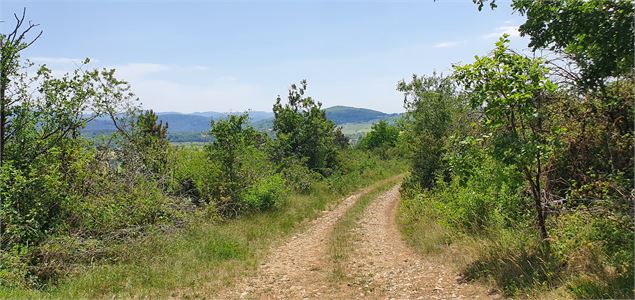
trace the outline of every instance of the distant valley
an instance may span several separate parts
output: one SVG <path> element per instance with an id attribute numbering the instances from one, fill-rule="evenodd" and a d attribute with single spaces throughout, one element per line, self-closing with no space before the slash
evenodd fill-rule
<path id="1" fill-rule="evenodd" d="M 169 137 L 172 142 L 201 142 L 209 140 L 205 133 L 209 131 L 211 119 L 218 120 L 232 114 L 239 114 L 239 112 L 199 112 L 189 113 L 167 112 L 157 112 L 159 120 L 168 124 L 168 129 Z M 342 128 L 343 133 L 354 140 L 364 133 L 369 131 L 372 124 L 382 120 L 393 121 L 402 115 L 398 113 L 391 114 L 369 109 L 344 106 L 334 106 L 325 109 L 327 118 L 333 121 Z M 262 131 L 268 132 L 272 130 L 274 114 L 272 112 L 256 111 L 248 111 L 250 121 L 255 128 Z M 83 133 L 88 136 L 97 136 L 115 131 L 115 128 L 109 119 L 97 119 L 88 123 Z"/>

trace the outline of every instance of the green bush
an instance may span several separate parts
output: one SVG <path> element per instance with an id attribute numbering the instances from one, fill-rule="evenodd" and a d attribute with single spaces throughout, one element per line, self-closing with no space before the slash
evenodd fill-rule
<path id="1" fill-rule="evenodd" d="M 0 286 L 16 288 L 17 287 L 23 288 L 35 285 L 37 281 L 29 270 L 31 266 L 32 249 L 26 246 L 16 245 L 8 249 L 0 249 Z"/>
<path id="2" fill-rule="evenodd" d="M 214 186 L 220 177 L 220 171 L 209 159 L 208 154 L 203 147 L 197 146 L 183 146 L 176 148 L 173 176 L 171 187 L 174 194 L 185 198 L 189 198 L 192 203 L 199 205 L 203 203 L 208 203 L 212 200 L 211 197 Z"/>
<path id="3" fill-rule="evenodd" d="M 631 298 L 633 294 L 634 271 L 632 262 L 634 253 L 633 241 L 635 235 L 614 218 L 593 215 L 590 211 L 578 210 L 560 216 L 552 222 L 552 253 L 561 261 L 565 262 L 563 271 L 569 279 L 567 286 L 576 298 Z"/>
<path id="4" fill-rule="evenodd" d="M 252 186 L 246 190 L 246 191 L 242 196 L 242 201 L 248 210 L 255 211 L 264 211 L 275 208 L 279 208 L 283 203 L 287 192 L 286 187 L 286 183 L 284 179 L 281 175 L 277 174 L 272 176 L 262 178 Z"/>
<path id="5" fill-rule="evenodd" d="M 4 249 L 7 245 L 22 244 L 37 244 L 48 236 L 60 222 L 60 217 L 63 213 L 61 207 L 70 200 L 64 189 L 65 185 L 63 179 L 57 169 L 60 166 L 52 164 L 47 166 L 34 163 L 31 167 L 24 169 L 15 168 L 10 164 L 6 164 L 0 168 L 0 195 L 2 202 L 0 209 L 1 228 L 2 234 L 0 244 Z"/>
<path id="6" fill-rule="evenodd" d="M 322 175 L 309 169 L 306 165 L 299 160 L 294 158 L 286 159 L 282 167 L 281 173 L 285 180 L 289 185 L 293 191 L 298 192 L 302 194 L 306 194 L 310 193 L 315 182 L 323 178 Z"/>

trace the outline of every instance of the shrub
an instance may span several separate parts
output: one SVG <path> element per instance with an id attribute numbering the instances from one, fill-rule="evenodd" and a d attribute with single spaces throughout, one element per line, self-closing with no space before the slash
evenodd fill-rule
<path id="1" fill-rule="evenodd" d="M 321 103 L 305 96 L 307 85 L 306 80 L 302 80 L 300 88 L 293 84 L 289 90 L 288 103 L 283 104 L 279 95 L 273 107 L 275 117 L 273 127 L 276 137 L 272 149 L 272 157 L 277 161 L 282 161 L 291 157 L 299 159 L 311 170 L 327 176 L 335 172 L 338 166 L 337 152 L 343 144 L 341 132 L 338 132 L 334 122 L 327 119 L 325 112 L 321 107 Z"/>
<path id="2" fill-rule="evenodd" d="M 312 171 L 303 163 L 299 159 L 291 158 L 286 160 L 282 167 L 281 173 L 285 180 L 292 190 L 304 194 L 308 194 L 312 189 L 314 183 L 322 178 L 322 177 L 319 173 Z"/>
<path id="3" fill-rule="evenodd" d="M 245 191 L 241 200 L 247 210 L 254 211 L 264 211 L 280 207 L 283 203 L 287 191 L 285 186 L 286 182 L 282 176 L 278 174 L 262 178 L 252 186 Z"/>
<path id="4" fill-rule="evenodd" d="M 211 162 L 207 152 L 200 146 L 185 146 L 176 148 L 173 176 L 171 188 L 174 194 L 182 197 L 189 198 L 191 202 L 197 205 L 210 202 L 212 193 L 214 186 L 220 177 L 220 170 Z"/>

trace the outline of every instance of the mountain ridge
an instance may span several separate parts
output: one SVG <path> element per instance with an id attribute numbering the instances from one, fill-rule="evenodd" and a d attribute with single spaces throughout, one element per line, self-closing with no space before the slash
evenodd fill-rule
<path id="1" fill-rule="evenodd" d="M 242 114 L 239 112 L 225 112 L 204 111 L 200 112 L 187 113 L 175 112 L 156 112 L 159 121 L 168 124 L 168 133 L 174 136 L 178 135 L 197 136 L 209 130 L 211 119 L 216 120 L 224 118 L 230 115 Z M 368 127 L 373 123 L 383 120 L 393 120 L 401 115 L 401 113 L 385 113 L 380 111 L 363 108 L 338 105 L 326 108 L 324 110 L 328 119 L 333 121 L 339 126 L 346 124 L 362 124 L 362 127 Z M 272 127 L 274 116 L 273 112 L 261 111 L 247 111 L 252 125 L 257 129 L 263 131 L 270 131 Z M 83 131 L 87 135 L 91 136 L 114 131 L 115 129 L 110 120 L 98 118 L 88 123 L 86 127 Z"/>

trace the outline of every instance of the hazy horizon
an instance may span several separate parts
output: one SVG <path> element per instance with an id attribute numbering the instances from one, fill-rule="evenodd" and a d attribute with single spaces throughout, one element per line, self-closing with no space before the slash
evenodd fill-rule
<path id="1" fill-rule="evenodd" d="M 128 81 L 145 108 L 161 112 L 214 112 L 270 111 L 277 95 L 285 97 L 289 85 L 307 78 L 309 85 L 308 94 L 328 107 L 339 105 L 372 109 L 387 113 L 403 112 L 402 97 L 395 89 L 397 82 L 414 74 L 449 73 L 452 63 L 472 62 L 474 53 L 483 55 L 493 48 L 497 37 L 505 33 L 511 34 L 513 46 L 518 49 L 526 48 L 527 40 L 518 36 L 517 28 L 524 18 L 511 13 L 508 1 L 497 1 L 499 9 L 478 11 L 472 1 L 430 1 L 422 3 L 411 1 L 248 1 L 229 2 L 173 1 L 3 1 L 0 7 L 2 24 L 12 25 L 13 14 L 27 7 L 27 18 L 39 24 L 44 33 L 41 39 L 22 54 L 38 64 L 46 64 L 58 74 L 71 70 L 86 57 L 91 58 L 91 66 L 115 68 L 118 78 Z"/>

